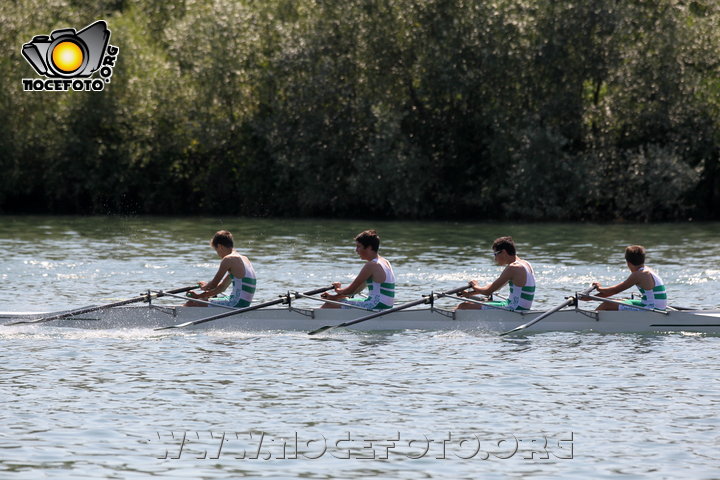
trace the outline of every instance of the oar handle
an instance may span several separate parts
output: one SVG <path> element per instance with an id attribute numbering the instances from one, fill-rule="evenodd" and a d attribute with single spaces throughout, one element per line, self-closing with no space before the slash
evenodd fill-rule
<path id="1" fill-rule="evenodd" d="M 468 289 L 469 287 L 470 289 L 470 285 L 464 285 L 466 286 L 456 288 L 456 289 L 451 290 L 444 292 L 442 292 L 442 295 L 452 295 Z"/>
<path id="2" fill-rule="evenodd" d="M 595 285 L 591 285 L 579 294 L 577 297 L 581 297 L 582 296 L 587 295 L 597 287 Z"/>
<path id="3" fill-rule="evenodd" d="M 324 287 L 313 290 L 307 292 L 303 292 L 302 295 L 309 296 L 314 295 L 325 292 L 334 288 L 332 285 L 328 287 Z"/>
<path id="4" fill-rule="evenodd" d="M 148 293 L 144 295 L 144 301 L 149 302 L 152 295 L 158 298 L 166 296 L 176 296 L 180 293 L 184 293 L 195 289 L 200 287 L 198 283 L 196 285 L 165 291 L 161 290 L 153 291 L 148 291 Z"/>
<path id="5" fill-rule="evenodd" d="M 157 294 L 158 297 L 162 296 L 166 293 L 170 294 L 174 294 L 187 292 L 194 289 L 199 288 L 199 284 L 195 285 L 181 288 L 170 290 L 166 292 L 162 291 L 158 291 Z"/>

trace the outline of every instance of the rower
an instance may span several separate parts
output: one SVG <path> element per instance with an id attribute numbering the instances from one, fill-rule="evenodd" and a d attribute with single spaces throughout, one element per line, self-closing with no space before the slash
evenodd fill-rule
<path id="1" fill-rule="evenodd" d="M 661 310 L 667 310 L 667 295 L 663 280 L 652 270 L 645 266 L 646 250 L 642 245 L 631 245 L 626 248 L 625 253 L 626 264 L 631 273 L 624 281 L 613 286 L 603 288 L 599 282 L 593 283 L 597 290 L 597 297 L 609 297 L 629 289 L 633 286 L 637 286 L 642 296 L 642 299 L 631 299 L 623 300 L 624 305 L 608 302 L 602 302 L 596 310 L 639 310 L 636 306 Z"/>
<path id="2" fill-rule="evenodd" d="M 213 279 L 209 282 L 198 282 L 202 293 L 188 292 L 189 297 L 198 299 L 207 300 L 211 303 L 239 308 L 248 307 L 252 301 L 256 288 L 256 276 L 252 264 L 246 256 L 241 255 L 235 250 L 232 234 L 226 230 L 222 230 L 215 233 L 215 234 L 209 243 L 221 259 L 220 265 Z M 231 283 L 233 287 L 229 296 L 222 296 L 211 298 L 225 291 Z M 189 300 L 184 306 L 207 306 L 208 304 Z"/>
<path id="3" fill-rule="evenodd" d="M 335 296 L 325 293 L 321 295 L 323 298 L 371 310 L 379 310 L 388 309 L 393 306 L 395 294 L 395 274 L 389 261 L 378 254 L 380 242 L 379 236 L 375 230 L 367 230 L 362 232 L 355 237 L 356 247 L 356 252 L 360 258 L 366 262 L 354 280 L 345 289 L 340 282 L 333 282 Z M 346 298 L 361 292 L 367 286 L 368 290 L 368 296 L 360 300 L 350 300 Z M 352 307 L 337 304 L 325 303 L 322 308 L 350 308 Z"/>
<path id="4" fill-rule="evenodd" d="M 489 296 L 508 283 L 510 291 L 508 299 L 501 301 L 489 301 L 482 304 L 467 302 L 459 304 L 456 309 L 481 309 L 485 308 L 500 309 L 515 311 L 527 311 L 531 308 L 535 292 L 535 280 L 533 268 L 530 263 L 517 256 L 514 242 L 511 236 L 496 238 L 492 246 L 495 264 L 506 267 L 498 278 L 492 282 L 481 287 L 475 279 L 469 282 L 472 291 L 460 292 L 460 296 L 473 298 L 474 295 L 482 295 Z"/>

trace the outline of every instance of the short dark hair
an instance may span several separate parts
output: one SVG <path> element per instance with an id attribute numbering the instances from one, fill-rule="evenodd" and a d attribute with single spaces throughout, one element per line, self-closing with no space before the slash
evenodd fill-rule
<path id="1" fill-rule="evenodd" d="M 225 230 L 221 230 L 216 232 L 212 239 L 210 243 L 212 247 L 216 248 L 218 245 L 222 245 L 228 248 L 234 248 L 233 236 L 229 231 Z"/>
<path id="2" fill-rule="evenodd" d="M 632 245 L 627 247 L 625 253 L 625 257 L 626 261 L 636 266 L 641 266 L 645 264 L 646 251 L 644 247 L 640 245 Z"/>
<path id="3" fill-rule="evenodd" d="M 504 250 L 510 255 L 516 255 L 516 249 L 513 240 L 511 236 L 507 236 L 503 237 L 500 237 L 495 240 L 492 247 L 494 251 L 498 252 Z"/>
<path id="4" fill-rule="evenodd" d="M 375 230 L 367 230 L 360 233 L 355 237 L 355 241 L 366 247 L 370 246 L 375 253 L 379 250 L 380 240 L 379 236 Z"/>

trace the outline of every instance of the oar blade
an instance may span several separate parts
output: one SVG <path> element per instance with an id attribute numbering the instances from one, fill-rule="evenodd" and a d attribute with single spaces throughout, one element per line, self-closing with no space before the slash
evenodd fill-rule
<path id="1" fill-rule="evenodd" d="M 334 328 L 336 326 L 328 325 L 319 328 L 310 332 L 308 332 L 308 335 L 314 335 L 325 332 Z"/>
<path id="2" fill-rule="evenodd" d="M 160 327 L 155 328 L 154 331 L 158 331 L 172 329 L 183 328 L 191 325 L 194 323 L 191 321 L 189 322 L 185 322 L 185 323 L 166 326 Z"/>
<path id="3" fill-rule="evenodd" d="M 503 332 L 499 334 L 501 336 L 505 336 L 510 335 L 516 332 L 523 330 L 527 328 L 532 325 L 524 324 L 516 327 L 508 331 Z"/>
<path id="4" fill-rule="evenodd" d="M 520 325 L 520 326 L 514 328 L 508 331 L 502 332 L 498 335 L 501 336 L 506 336 L 514 333 L 518 331 L 522 330 L 526 328 L 524 325 Z"/>
<path id="5" fill-rule="evenodd" d="M 545 312 L 539 316 L 532 320 L 524 324 L 518 326 L 508 331 L 500 333 L 500 336 L 508 335 L 518 331 L 523 330 L 539 322 L 544 318 L 568 305 L 571 301 L 566 300 L 563 304 L 557 306 L 550 310 Z"/>
<path id="6" fill-rule="evenodd" d="M 16 321 L 3 324 L 5 326 L 12 326 L 17 325 L 28 324 L 37 323 L 37 321 L 35 320 L 19 320 L 21 321 Z"/>

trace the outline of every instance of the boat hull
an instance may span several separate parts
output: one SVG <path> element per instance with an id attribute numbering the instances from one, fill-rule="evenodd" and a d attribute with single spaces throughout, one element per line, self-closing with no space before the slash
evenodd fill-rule
<path id="1" fill-rule="evenodd" d="M 625 333 L 699 332 L 709 334 L 720 334 L 720 311 L 674 311 L 663 314 L 651 312 L 594 312 L 569 309 L 555 313 L 517 334 L 553 331 L 590 331 L 606 333 Z M 228 312 L 222 308 L 124 306 L 46 322 L 28 323 L 9 326 L 5 324 L 23 320 L 31 322 L 50 314 L 32 313 L 0 313 L 0 323 L 4 328 L 20 328 L 44 326 L 92 329 L 127 329 L 167 327 Z M 465 310 L 454 312 L 436 309 L 409 309 L 392 313 L 352 325 L 349 329 L 363 331 L 427 330 L 436 331 L 451 330 L 501 332 L 510 330 L 530 321 L 543 312 L 516 313 L 498 310 Z M 324 309 L 302 310 L 283 308 L 265 308 L 187 327 L 184 331 L 201 330 L 262 331 L 266 330 L 311 331 L 327 325 L 335 325 L 365 316 L 368 312 L 353 310 Z"/>

